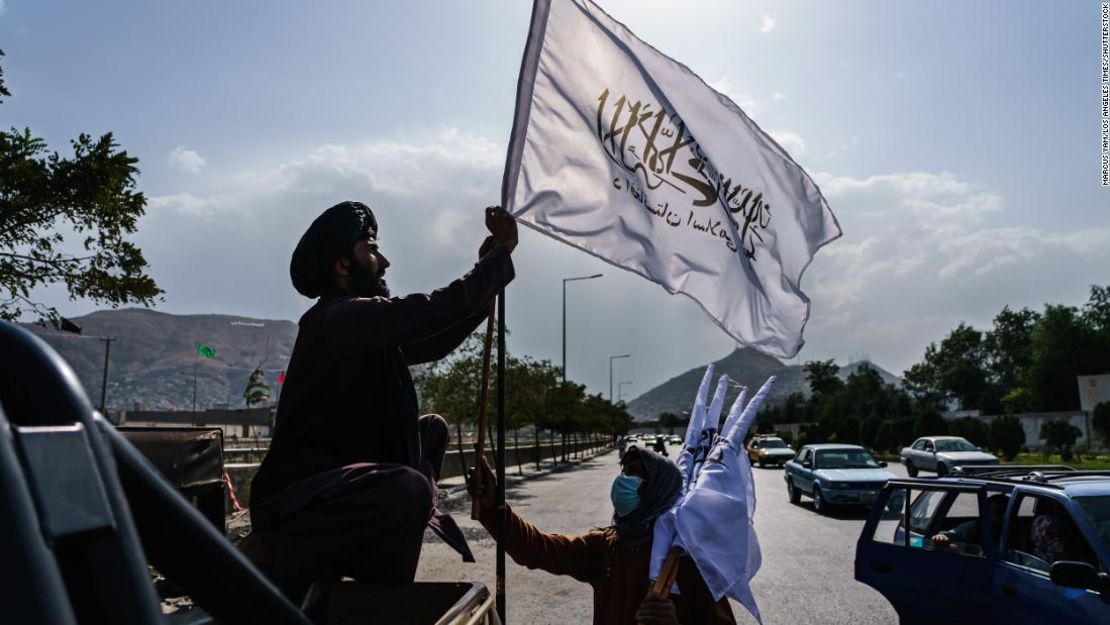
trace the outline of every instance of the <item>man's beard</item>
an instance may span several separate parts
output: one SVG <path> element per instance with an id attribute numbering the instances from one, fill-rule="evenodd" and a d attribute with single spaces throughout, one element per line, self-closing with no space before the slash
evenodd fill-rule
<path id="1" fill-rule="evenodd" d="M 351 263 L 349 270 L 351 281 L 351 289 L 354 294 L 363 297 L 390 297 L 390 292 L 384 277 L 384 271 L 375 276 L 366 271 L 361 265 L 357 263 Z"/>

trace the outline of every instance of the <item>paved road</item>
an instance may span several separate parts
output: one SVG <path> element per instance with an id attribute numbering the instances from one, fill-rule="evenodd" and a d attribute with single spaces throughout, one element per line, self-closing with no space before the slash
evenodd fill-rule
<path id="1" fill-rule="evenodd" d="M 762 612 L 764 625 L 791 624 L 868 625 L 897 623 L 895 612 L 877 592 L 853 580 L 854 547 L 865 518 L 863 512 L 842 511 L 830 516 L 817 516 L 806 498 L 800 506 L 788 504 L 781 470 L 754 468 L 758 503 L 756 525 L 763 553 L 763 565 L 752 585 Z M 507 497 L 517 512 L 544 531 L 573 533 L 608 524 L 613 509 L 608 496 L 610 484 L 617 471 L 617 456 L 613 452 L 582 463 L 575 468 L 511 483 Z M 507 560 L 508 622 L 515 624 L 539 625 L 562 623 L 587 623 L 591 622 L 591 588 L 573 580 L 523 568 Z M 494 588 L 495 544 L 477 523 L 469 520 L 469 501 L 463 496 L 453 500 L 457 508 L 453 511 L 469 539 L 479 562 L 465 565 L 448 547 L 431 539 L 425 545 L 417 579 L 448 581 L 477 579 Z M 756 623 L 740 605 L 732 604 L 739 623 Z M 894 473 L 904 474 L 900 467 L 891 465 Z"/>

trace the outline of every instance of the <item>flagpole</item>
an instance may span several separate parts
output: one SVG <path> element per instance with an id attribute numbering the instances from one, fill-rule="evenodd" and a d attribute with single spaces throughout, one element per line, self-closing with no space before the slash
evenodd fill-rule
<path id="1" fill-rule="evenodd" d="M 495 452 L 497 479 L 496 508 L 497 512 L 496 591 L 496 608 L 501 623 L 506 624 L 505 561 L 505 551 L 506 509 L 505 498 L 506 489 L 505 478 L 505 440 L 507 415 L 506 406 L 505 368 L 506 359 L 505 338 L 505 303 L 506 291 L 503 287 L 498 298 L 497 329 L 498 351 L 497 374 L 497 448 Z"/>
<path id="2" fill-rule="evenodd" d="M 194 383 L 192 403 L 192 425 L 197 426 L 196 417 L 197 387 L 197 381 L 200 353 L 200 346 L 198 342 L 197 350 L 195 354 L 194 367 Z"/>

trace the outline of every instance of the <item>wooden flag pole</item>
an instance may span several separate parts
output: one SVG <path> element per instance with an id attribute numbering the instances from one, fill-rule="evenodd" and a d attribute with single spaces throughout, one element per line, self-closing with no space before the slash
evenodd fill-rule
<path id="1" fill-rule="evenodd" d="M 651 592 L 655 593 L 664 598 L 668 598 L 671 589 L 677 576 L 680 560 L 683 555 L 682 549 L 678 547 L 672 547 L 657 579 L 651 587 Z"/>
<path id="2" fill-rule="evenodd" d="M 496 609 L 501 623 L 506 624 L 506 543 L 505 539 L 506 527 L 506 499 L 505 466 L 506 462 L 505 443 L 507 420 L 505 368 L 506 363 L 505 328 L 505 309 L 506 291 L 503 287 L 497 300 L 498 308 L 497 320 L 498 326 L 497 408 L 497 448 L 495 453 L 497 485 L 496 500 L 497 520 L 496 524 L 497 536 L 496 559 Z"/>
<path id="3" fill-rule="evenodd" d="M 483 352 L 479 398 L 479 414 L 473 473 L 476 479 L 480 479 L 481 463 L 484 455 L 485 435 L 488 425 L 489 376 L 494 326 L 494 303 L 491 302 L 488 309 L 488 317 Z M 471 519 L 479 520 L 481 512 L 480 498 L 476 497 L 472 499 Z"/>

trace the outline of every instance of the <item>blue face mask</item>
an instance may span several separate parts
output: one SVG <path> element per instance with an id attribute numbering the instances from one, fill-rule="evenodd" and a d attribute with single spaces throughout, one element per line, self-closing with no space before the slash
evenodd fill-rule
<path id="1" fill-rule="evenodd" d="M 620 475 L 614 480 L 611 490 L 611 499 L 618 517 L 623 517 L 628 515 L 634 511 L 640 504 L 640 498 L 638 490 L 643 481 L 641 477 Z"/>

